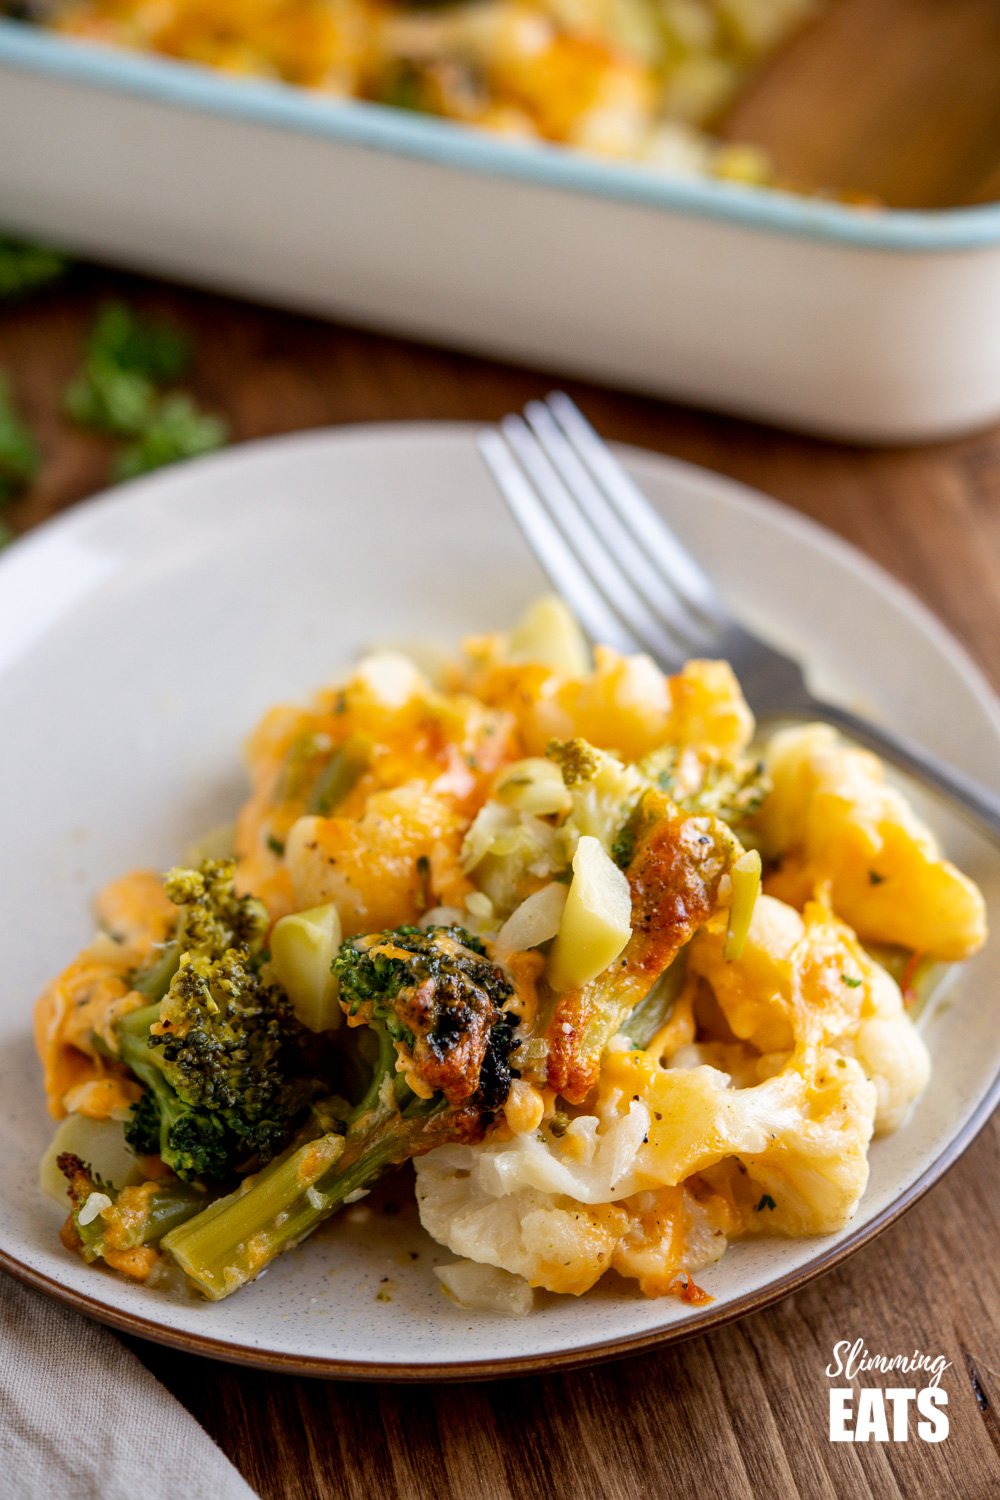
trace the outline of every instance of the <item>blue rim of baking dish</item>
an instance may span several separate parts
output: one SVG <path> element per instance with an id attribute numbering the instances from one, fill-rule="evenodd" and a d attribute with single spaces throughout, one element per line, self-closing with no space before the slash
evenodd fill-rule
<path id="1" fill-rule="evenodd" d="M 449 168 L 622 202 L 635 206 L 728 222 L 749 229 L 874 250 L 929 253 L 973 250 L 1000 245 L 1000 203 L 961 209 L 909 211 L 860 208 L 769 189 L 751 188 L 722 180 L 674 177 L 637 165 L 607 161 L 553 146 L 512 141 L 451 122 L 366 102 L 341 101 L 292 85 L 234 78 L 207 68 L 57 36 L 21 22 L 0 20 L 0 65 L 63 83 L 80 84 L 235 120 L 306 134 L 361 148 L 396 154 Z"/>

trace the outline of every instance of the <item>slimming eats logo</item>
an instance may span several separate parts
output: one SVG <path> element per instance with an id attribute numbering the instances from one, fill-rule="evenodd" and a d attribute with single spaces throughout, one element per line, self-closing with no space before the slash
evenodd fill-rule
<path id="1" fill-rule="evenodd" d="M 830 1378 L 851 1381 L 872 1373 L 897 1377 L 898 1383 L 888 1387 L 865 1385 L 836 1385 L 830 1388 L 830 1417 L 829 1436 L 831 1442 L 906 1442 L 914 1436 L 921 1441 L 935 1443 L 943 1441 L 949 1434 L 948 1393 L 940 1387 L 941 1377 L 952 1364 L 942 1355 L 930 1355 L 915 1349 L 911 1355 L 871 1354 L 861 1339 L 840 1341 L 833 1347 L 833 1359 L 824 1372 Z"/>

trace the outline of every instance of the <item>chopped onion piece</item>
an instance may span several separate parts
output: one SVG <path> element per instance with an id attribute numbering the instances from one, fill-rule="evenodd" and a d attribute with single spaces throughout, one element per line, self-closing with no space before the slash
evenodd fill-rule
<path id="1" fill-rule="evenodd" d="M 572 801 L 559 768 L 552 760 L 542 757 L 529 757 L 516 762 L 506 768 L 497 780 L 495 795 L 502 804 L 515 810 L 539 816 L 558 815 L 569 811 Z"/>
<path id="2" fill-rule="evenodd" d="M 596 837 L 586 835 L 580 838 L 573 861 L 573 875 L 558 934 L 549 956 L 548 975 L 552 988 L 558 992 L 582 986 L 602 972 L 620 955 L 631 935 L 631 894 L 628 880 Z"/>
<path id="3" fill-rule="evenodd" d="M 434 1268 L 434 1273 L 441 1283 L 445 1291 L 460 1307 L 478 1311 L 490 1311 L 510 1316 L 525 1316 L 533 1309 L 534 1293 L 528 1282 L 521 1277 L 499 1268 L 463 1260 L 450 1265 Z"/>
<path id="4" fill-rule="evenodd" d="M 497 956 L 536 947 L 557 935 L 568 895 L 568 887 L 558 882 L 552 882 L 528 897 L 520 904 L 501 927 L 496 940 Z"/>

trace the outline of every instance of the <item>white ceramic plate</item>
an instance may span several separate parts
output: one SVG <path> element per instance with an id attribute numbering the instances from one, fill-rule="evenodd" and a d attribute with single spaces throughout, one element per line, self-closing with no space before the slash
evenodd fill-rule
<path id="1" fill-rule="evenodd" d="M 583 1361 L 683 1335 L 770 1302 L 847 1254 L 890 1221 L 953 1161 L 985 1119 L 997 1093 L 1000 1035 L 990 1006 L 1000 987 L 998 941 L 967 967 L 925 1028 L 935 1063 L 933 1079 L 910 1124 L 872 1149 L 870 1186 L 852 1227 L 827 1239 L 739 1244 L 700 1278 L 715 1300 L 705 1309 L 641 1299 L 619 1284 L 578 1299 L 545 1298 L 523 1321 L 462 1312 L 444 1298 L 429 1267 L 452 1258 L 421 1234 L 404 1173 L 372 1209 L 363 1204 L 276 1264 L 260 1282 L 220 1305 L 173 1300 L 87 1268 L 58 1244 L 59 1210 L 36 1192 L 36 1162 L 50 1134 L 29 1028 L 34 995 L 90 935 L 89 900 L 105 880 L 135 865 L 169 866 L 195 834 L 225 819 L 241 800 L 239 742 L 268 704 L 308 693 L 369 644 L 413 638 L 452 642 L 464 632 L 504 626 L 544 584 L 481 466 L 468 427 L 438 425 L 352 428 L 255 444 L 150 478 L 76 509 L 13 548 L 0 564 L 0 771 L 6 804 L 0 870 L 6 920 L 3 1004 L 0 1019 L 0 1262 L 23 1279 L 117 1327 L 224 1358 L 307 1373 L 402 1378 L 490 1374 Z M 820 686 L 884 717 L 995 786 L 1000 755 L 1000 711 L 976 669 L 919 604 L 853 550 L 785 509 L 712 474 L 647 454 L 628 455 L 637 478 L 741 611 L 810 659 Z M 1000 910 L 1000 854 L 940 808 L 929 810 L 952 855 L 983 885 L 995 919 Z"/>

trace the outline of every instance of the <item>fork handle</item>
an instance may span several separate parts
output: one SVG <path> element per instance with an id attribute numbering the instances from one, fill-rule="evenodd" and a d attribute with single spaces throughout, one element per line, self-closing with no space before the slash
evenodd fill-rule
<path id="1" fill-rule="evenodd" d="M 810 699 L 808 713 L 840 729 L 864 746 L 882 756 L 900 770 L 913 776 L 947 799 L 991 837 L 994 842 L 1000 843 L 1000 796 L 931 753 L 903 742 L 890 731 L 882 728 L 838 705 Z"/>

